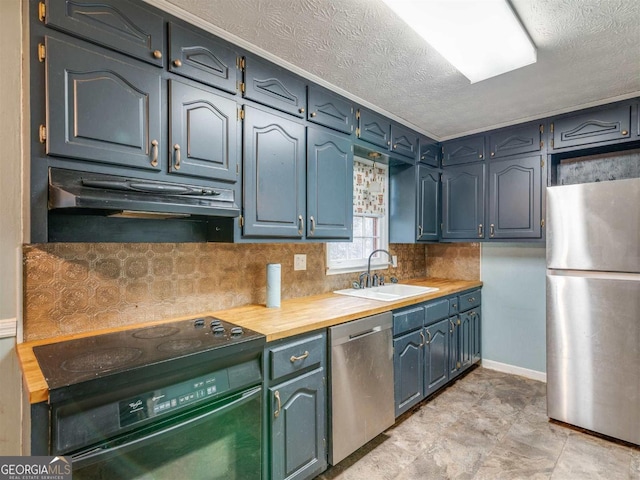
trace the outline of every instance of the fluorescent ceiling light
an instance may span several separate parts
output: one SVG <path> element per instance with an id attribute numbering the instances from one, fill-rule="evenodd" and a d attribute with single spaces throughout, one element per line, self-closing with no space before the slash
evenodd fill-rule
<path id="1" fill-rule="evenodd" d="M 536 49 L 507 0 L 383 0 L 392 10 L 473 83 L 534 63 L 537 58 Z"/>

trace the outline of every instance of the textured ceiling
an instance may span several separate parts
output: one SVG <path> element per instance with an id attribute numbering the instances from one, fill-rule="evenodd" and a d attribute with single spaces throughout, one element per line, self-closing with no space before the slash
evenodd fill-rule
<path id="1" fill-rule="evenodd" d="M 631 95 L 640 95 L 640 0 L 512 0 L 512 4 L 538 49 L 538 63 L 478 83 L 472 84 L 399 19 L 379 0 L 146 0 L 162 8 L 180 14 L 176 7 L 197 16 L 202 27 L 205 22 L 236 36 L 415 126 L 439 140 L 534 118 Z M 195 18 L 185 13 L 186 20 Z"/>

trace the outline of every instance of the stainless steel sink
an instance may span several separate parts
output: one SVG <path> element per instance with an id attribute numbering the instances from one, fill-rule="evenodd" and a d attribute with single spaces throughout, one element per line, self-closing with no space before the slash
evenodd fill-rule
<path id="1" fill-rule="evenodd" d="M 395 301 L 414 296 L 417 296 L 437 291 L 440 289 L 433 287 L 425 287 L 401 284 L 391 284 L 387 285 L 363 289 L 346 289 L 335 291 L 332 293 L 381 301 Z"/>

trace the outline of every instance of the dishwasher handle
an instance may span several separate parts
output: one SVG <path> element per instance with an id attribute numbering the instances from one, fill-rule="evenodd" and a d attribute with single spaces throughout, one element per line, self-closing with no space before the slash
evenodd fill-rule
<path id="1" fill-rule="evenodd" d="M 382 326 L 376 326 L 376 327 L 369 329 L 365 331 L 354 334 L 350 334 L 348 338 L 348 341 L 352 341 L 357 339 L 362 338 L 375 333 L 382 331 Z"/>

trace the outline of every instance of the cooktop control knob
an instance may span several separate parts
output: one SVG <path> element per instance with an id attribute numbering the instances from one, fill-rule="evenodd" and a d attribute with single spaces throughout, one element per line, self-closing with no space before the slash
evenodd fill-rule
<path id="1" fill-rule="evenodd" d="M 230 332 L 232 336 L 237 336 L 242 335 L 243 331 L 242 327 L 235 327 L 231 328 Z"/>
<path id="2" fill-rule="evenodd" d="M 205 323 L 205 322 L 204 318 L 198 318 L 194 320 L 194 327 L 196 328 L 200 328 L 204 327 Z"/>
<path id="3" fill-rule="evenodd" d="M 216 335 L 220 335 L 224 334 L 225 330 L 223 326 L 219 325 L 217 326 L 213 326 L 211 329 L 215 336 Z"/>
<path id="4" fill-rule="evenodd" d="M 218 319 L 212 319 L 210 325 L 212 328 L 221 325 L 221 321 Z"/>

